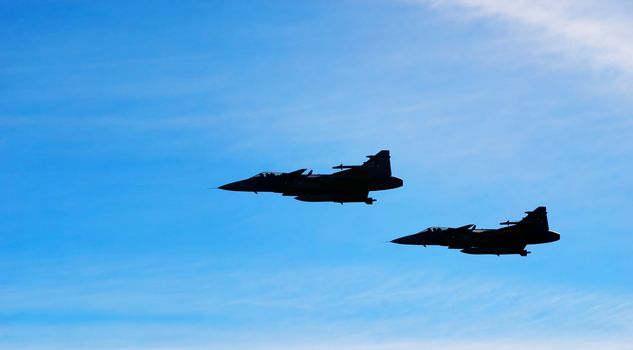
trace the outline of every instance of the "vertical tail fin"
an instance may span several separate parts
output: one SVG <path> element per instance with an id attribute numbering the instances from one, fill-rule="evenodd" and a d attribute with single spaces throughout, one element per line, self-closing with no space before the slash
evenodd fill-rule
<path id="1" fill-rule="evenodd" d="M 388 150 L 382 150 L 374 155 L 366 156 L 370 159 L 363 163 L 363 167 L 369 168 L 371 175 L 375 176 L 386 177 L 391 177 L 390 154 Z"/>
<path id="2" fill-rule="evenodd" d="M 532 211 L 527 211 L 526 213 L 527 215 L 518 223 L 523 224 L 536 225 L 548 232 L 549 228 L 546 207 L 541 206 Z"/>

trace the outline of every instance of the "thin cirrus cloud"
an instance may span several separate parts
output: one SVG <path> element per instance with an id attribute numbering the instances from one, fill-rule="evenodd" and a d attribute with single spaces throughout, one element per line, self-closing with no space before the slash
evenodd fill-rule
<path id="1" fill-rule="evenodd" d="M 564 58 L 566 63 L 573 62 L 596 69 L 602 72 L 612 72 L 633 76 L 633 43 L 630 39 L 633 35 L 633 26 L 629 18 L 624 15 L 625 3 L 609 1 L 580 1 L 564 0 L 560 1 L 528 0 L 507 1 L 503 0 L 421 0 L 413 2 L 424 4 L 442 10 L 450 9 L 473 18 L 493 19 L 508 25 L 520 34 L 521 42 L 531 44 L 524 49 L 540 54 L 554 54 L 559 58 Z"/>
<path id="2" fill-rule="evenodd" d="M 527 348 L 519 340 L 530 334 L 536 334 L 555 343 L 583 334 L 586 344 L 601 344 L 597 348 L 616 348 L 617 342 L 632 331 L 633 300 L 631 296 L 598 290 L 585 290 L 563 285 L 529 285 L 519 280 L 493 280 L 481 277 L 456 278 L 432 271 L 410 273 L 395 277 L 388 271 L 377 271 L 371 268 L 305 268 L 280 271 L 274 277 L 264 272 L 246 271 L 218 272 L 202 264 L 195 275 L 186 276 L 185 267 L 169 268 L 172 278 L 165 279 L 161 270 L 152 271 L 142 278 L 117 278 L 111 281 L 102 281 L 96 276 L 87 281 L 82 277 L 79 283 L 40 281 L 26 289 L 19 286 L 1 289 L 2 301 L 0 309 L 6 320 L 16 316 L 22 330 L 56 327 L 59 322 L 66 322 L 69 327 L 66 333 L 81 332 L 83 321 L 90 320 L 93 326 L 121 322 L 142 329 L 155 327 L 174 326 L 183 337 L 194 340 L 191 349 L 202 344 L 218 345 L 213 339 L 219 332 L 224 334 L 226 349 L 246 338 L 257 341 L 258 345 L 244 344 L 243 348 L 266 349 L 262 344 L 272 343 L 268 332 L 284 335 L 285 341 L 275 344 L 281 348 L 311 348 L 306 344 L 319 344 L 327 333 L 328 343 L 320 343 L 320 348 L 343 348 L 347 344 L 366 344 L 367 348 L 386 349 L 440 348 L 442 343 L 427 341 L 447 336 L 473 339 L 472 343 L 448 342 L 446 348 L 475 349 L 491 344 L 487 341 L 501 332 L 510 342 L 500 348 Z M 117 330 L 119 338 L 135 344 L 137 335 Z M 379 344 L 369 344 L 363 334 L 382 334 Z M 40 314 L 47 315 L 46 319 L 31 323 L 29 316 L 38 319 Z M 97 333 L 91 341 L 100 342 L 105 335 Z M 123 267 L 101 270 L 110 275 Z M 62 338 L 52 337 L 52 343 L 64 343 Z M 146 289 L 157 291 L 148 297 Z M 195 285 L 195 288 L 182 288 L 181 285 Z M 237 323 L 248 329 L 234 328 Z"/>
<path id="3" fill-rule="evenodd" d="M 295 315 L 308 310 L 318 310 L 320 315 L 330 320 L 352 317 L 366 310 L 383 310 L 390 316 L 417 316 L 434 309 L 445 318 L 455 317 L 466 325 L 473 325 L 471 317 L 478 318 L 481 310 L 494 311 L 494 319 L 511 319 L 515 322 L 548 327 L 549 322 L 572 329 L 585 327 L 595 330 L 630 330 L 633 320 L 633 300 L 631 296 L 597 290 L 583 290 L 563 285 L 527 285 L 519 280 L 493 280 L 481 277 L 455 278 L 435 271 L 420 271 L 394 276 L 392 272 L 366 267 L 343 268 L 339 267 L 285 269 L 272 276 L 260 271 L 238 270 L 227 272 L 215 271 L 212 264 L 194 263 L 198 272 L 194 275 L 186 273 L 190 265 L 164 268 L 148 263 L 136 265 L 108 264 L 99 268 L 80 269 L 48 279 L 38 277 L 37 282 L 25 281 L 11 288 L 5 287 L 0 289 L 2 311 L 10 313 L 28 310 L 65 311 L 63 312 L 98 310 L 123 311 L 131 309 L 128 305 L 122 307 L 122 300 L 132 301 L 136 312 L 155 312 L 157 304 L 169 305 L 169 313 L 213 313 L 217 312 L 239 315 L 245 305 L 274 309 L 283 309 Z M 125 267 L 144 277 L 120 277 L 102 280 L 103 276 L 116 275 Z M 143 294 L 146 288 L 162 291 L 149 297 Z M 177 304 L 168 303 L 173 297 L 182 301 Z M 195 284 L 196 289 L 176 287 Z M 340 312 L 344 309 L 356 311 L 351 313 Z M 470 327 L 461 327 L 462 332 Z M 171 278 L 160 277 L 164 274 Z"/>

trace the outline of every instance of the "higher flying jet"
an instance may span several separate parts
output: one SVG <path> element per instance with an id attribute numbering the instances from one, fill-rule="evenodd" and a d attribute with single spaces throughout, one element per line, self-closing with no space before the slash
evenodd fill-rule
<path id="1" fill-rule="evenodd" d="M 370 191 L 386 190 L 400 187 L 404 184 L 401 179 L 391 176 L 390 155 L 388 150 L 383 150 L 374 155 L 366 156 L 370 159 L 360 165 L 345 165 L 341 164 L 332 168 L 342 170 L 332 174 L 313 174 L 311 170 L 305 175 L 306 169 L 300 169 L 289 173 L 269 172 L 264 172 L 247 179 L 227 184 L 218 188 L 224 190 L 250 192 L 271 192 L 280 193 L 284 196 L 292 196 L 301 201 L 312 202 L 335 202 L 339 203 L 358 202 L 363 202 L 370 205 L 376 200 L 368 196 Z"/>
<path id="2" fill-rule="evenodd" d="M 546 207 L 539 207 L 534 210 L 526 212 L 527 216 L 517 222 L 506 221 L 499 224 L 508 226 L 496 229 L 476 229 L 475 225 L 471 224 L 455 228 L 437 227 L 430 227 L 418 233 L 393 240 L 392 243 L 411 245 L 433 245 L 446 246 L 450 249 L 461 249 L 461 253 L 472 254 L 493 254 L 497 255 L 508 254 L 518 254 L 526 257 L 530 252 L 525 249 L 526 245 L 554 242 L 560 239 L 559 233 L 549 230 Z"/>

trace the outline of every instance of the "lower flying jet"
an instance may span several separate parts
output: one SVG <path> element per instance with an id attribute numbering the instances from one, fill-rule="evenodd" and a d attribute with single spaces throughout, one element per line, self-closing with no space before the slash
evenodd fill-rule
<path id="1" fill-rule="evenodd" d="M 499 224 L 508 226 L 496 229 L 476 229 L 475 225 L 471 224 L 456 228 L 432 227 L 418 233 L 393 240 L 393 243 L 412 245 L 435 245 L 446 246 L 450 249 L 461 249 L 461 253 L 472 254 L 493 254 L 497 255 L 508 254 L 518 254 L 526 257 L 530 252 L 525 249 L 526 245 L 554 242 L 560 239 L 559 233 L 549 230 L 546 207 L 539 207 L 534 210 L 526 212 L 527 216 L 517 222 L 506 221 Z"/>
<path id="2" fill-rule="evenodd" d="M 386 190 L 400 187 L 404 184 L 401 179 L 391 176 L 390 155 L 388 150 L 382 150 L 376 154 L 368 157 L 369 159 L 361 165 L 339 165 L 332 168 L 342 170 L 332 174 L 312 174 L 312 170 L 305 175 L 306 168 L 286 173 L 266 172 L 260 173 L 250 178 L 220 186 L 219 189 L 234 191 L 255 192 L 271 192 L 280 193 L 285 196 L 294 196 L 297 200 L 309 202 L 335 202 L 339 203 L 356 202 L 363 202 L 370 205 L 376 200 L 368 196 L 370 191 Z"/>

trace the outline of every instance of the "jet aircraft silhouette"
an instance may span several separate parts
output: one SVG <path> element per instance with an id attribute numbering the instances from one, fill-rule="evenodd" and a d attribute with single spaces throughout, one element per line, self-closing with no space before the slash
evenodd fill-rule
<path id="1" fill-rule="evenodd" d="M 560 239 L 559 233 L 549 230 L 546 207 L 539 207 L 534 210 L 526 212 L 527 216 L 517 222 L 506 221 L 499 224 L 508 226 L 496 229 L 476 229 L 476 225 L 470 224 L 456 228 L 432 227 L 415 234 L 391 240 L 394 243 L 412 245 L 435 245 L 446 246 L 450 249 L 461 249 L 461 253 L 472 254 L 518 254 L 526 257 L 530 252 L 525 250 L 526 244 L 537 244 L 553 242 Z"/>
<path id="2" fill-rule="evenodd" d="M 355 202 L 363 202 L 370 205 L 376 200 L 368 196 L 370 191 L 386 190 L 400 187 L 404 184 L 401 179 L 391 176 L 390 155 L 388 150 L 383 150 L 372 156 L 366 156 L 370 159 L 360 165 L 345 165 L 341 164 L 332 168 L 342 170 L 332 174 L 312 174 L 312 171 L 304 174 L 307 169 L 300 169 L 289 173 L 264 172 L 247 179 L 220 186 L 219 189 L 234 191 L 255 192 L 271 192 L 280 193 L 284 196 L 294 196 L 297 200 L 309 202 L 336 202 L 340 203 Z"/>

